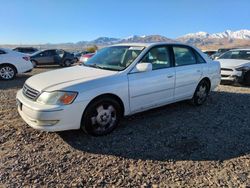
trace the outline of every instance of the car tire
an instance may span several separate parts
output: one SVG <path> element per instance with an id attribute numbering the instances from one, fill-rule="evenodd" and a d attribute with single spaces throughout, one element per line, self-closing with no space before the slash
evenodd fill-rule
<path id="1" fill-rule="evenodd" d="M 33 63 L 33 68 L 37 67 L 37 62 L 33 60 L 31 60 L 32 65 Z"/>
<path id="2" fill-rule="evenodd" d="M 81 127 L 86 133 L 91 135 L 94 136 L 101 136 L 106 135 L 113 131 L 116 128 L 121 117 L 121 108 L 119 103 L 115 100 L 111 98 L 107 97 L 104 98 L 95 100 L 95 101 L 90 103 L 87 108 L 82 118 Z"/>
<path id="3" fill-rule="evenodd" d="M 1 65 L 0 68 L 0 79 L 5 80 L 10 80 L 14 79 L 17 73 L 17 71 L 15 67 L 11 65 L 7 64 L 5 65 Z"/>
<path id="4" fill-rule="evenodd" d="M 71 61 L 67 59 L 67 61 L 66 59 L 63 64 L 66 68 L 67 67 L 71 66 Z"/>
<path id="5" fill-rule="evenodd" d="M 245 73 L 244 80 L 244 84 L 248 85 L 249 87 L 250 83 L 250 71 L 249 71 Z"/>
<path id="6" fill-rule="evenodd" d="M 206 101 L 209 94 L 210 89 L 209 84 L 210 83 L 206 80 L 201 80 L 196 89 L 194 95 L 192 99 L 192 103 L 197 106 L 200 106 L 201 105 Z"/>

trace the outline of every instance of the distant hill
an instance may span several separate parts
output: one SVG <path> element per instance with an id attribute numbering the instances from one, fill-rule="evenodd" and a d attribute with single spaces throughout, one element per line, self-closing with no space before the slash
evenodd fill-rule
<path id="1" fill-rule="evenodd" d="M 88 46 L 95 45 L 102 47 L 109 45 L 121 43 L 139 43 L 162 42 L 172 42 L 176 41 L 193 45 L 198 47 L 202 49 L 215 49 L 229 47 L 250 47 L 250 30 L 243 30 L 233 31 L 228 30 L 218 33 L 214 33 L 212 34 L 205 32 L 190 33 L 179 37 L 175 39 L 168 38 L 164 36 L 160 35 L 146 35 L 142 36 L 134 35 L 129 37 L 123 38 L 101 37 L 91 41 L 81 41 L 74 43 L 49 44 L 35 45 L 0 45 L 0 47 L 6 47 L 13 48 L 17 46 L 32 46 L 40 48 L 38 49 L 51 48 L 60 48 L 69 50 L 74 51 L 78 50 L 82 50 Z"/>

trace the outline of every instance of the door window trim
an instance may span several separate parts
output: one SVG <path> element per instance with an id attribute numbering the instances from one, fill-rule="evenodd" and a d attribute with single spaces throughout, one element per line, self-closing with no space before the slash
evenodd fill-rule
<path id="1" fill-rule="evenodd" d="M 144 55 L 140 58 L 133 68 L 132 68 L 128 74 L 133 74 L 140 73 L 142 72 L 132 72 L 134 68 L 135 68 L 137 64 L 142 62 L 142 61 L 149 52 L 154 48 L 159 48 L 163 47 L 167 48 L 168 54 L 169 52 L 170 65 L 169 67 L 165 67 L 153 70 L 152 71 L 162 70 L 163 69 L 172 68 L 174 67 L 174 63 L 171 51 L 171 45 L 169 44 L 162 44 L 164 45 L 159 45 L 153 46 L 148 49 L 147 50 Z"/>
<path id="2" fill-rule="evenodd" d="M 190 66 L 191 65 L 202 64 L 207 63 L 205 59 L 193 48 L 190 46 L 185 45 L 181 44 L 173 44 L 175 45 L 171 45 L 172 60 L 174 63 L 174 67 Z M 192 53 L 195 59 L 195 64 L 182 65 L 176 66 L 175 57 L 174 51 L 173 48 L 176 47 L 180 47 L 189 49 Z M 198 57 L 196 56 L 200 56 L 200 58 L 205 62 L 203 63 L 199 63 L 198 61 Z"/>

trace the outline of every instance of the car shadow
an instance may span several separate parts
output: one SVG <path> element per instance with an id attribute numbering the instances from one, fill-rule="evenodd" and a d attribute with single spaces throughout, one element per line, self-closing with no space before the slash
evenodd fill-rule
<path id="1" fill-rule="evenodd" d="M 228 81 L 221 81 L 220 85 L 230 86 L 237 87 L 241 87 L 250 88 L 250 86 L 246 84 L 234 82 Z"/>
<path id="2" fill-rule="evenodd" d="M 196 107 L 186 102 L 181 102 L 169 105 L 125 118 L 121 122 L 119 127 L 109 135 L 101 137 L 92 137 L 79 130 L 73 131 L 67 131 L 58 133 L 64 141 L 77 150 L 97 154 L 109 155 L 138 160 L 156 160 L 161 161 L 172 160 L 176 161 L 181 160 L 188 160 L 201 161 L 212 160 L 221 161 L 245 155 L 250 153 L 250 94 L 242 94 L 223 92 L 212 92 L 207 102 L 202 106 Z"/>
<path id="3" fill-rule="evenodd" d="M 53 69 L 64 68 L 62 66 L 55 64 L 56 65 L 52 64 L 54 65 L 38 65 L 34 68 L 39 69 Z"/>
<path id="4" fill-rule="evenodd" d="M 13 89 L 20 88 L 20 89 L 22 88 L 24 83 L 31 75 L 29 74 L 20 74 L 16 76 L 17 77 L 12 80 L 0 80 L 0 90 L 4 90 Z"/>

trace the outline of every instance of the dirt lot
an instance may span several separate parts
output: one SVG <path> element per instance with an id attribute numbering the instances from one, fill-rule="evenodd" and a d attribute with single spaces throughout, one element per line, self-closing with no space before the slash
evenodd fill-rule
<path id="1" fill-rule="evenodd" d="M 243 87 L 220 85 L 217 92 L 212 92 L 210 97 L 206 104 L 200 107 L 194 107 L 186 102 L 181 102 L 125 118 L 113 133 L 104 137 L 91 137 L 80 131 L 69 131 L 58 133 L 48 133 L 37 131 L 27 126 L 18 115 L 15 103 L 15 97 L 17 90 L 21 88 L 26 79 L 33 74 L 54 68 L 51 67 L 47 69 L 37 68 L 31 74 L 21 75 L 17 79 L 8 82 L 0 81 L 0 187 L 22 187 L 26 185 L 57 187 L 112 187 L 166 187 L 245 187 L 250 186 L 250 88 Z"/>

